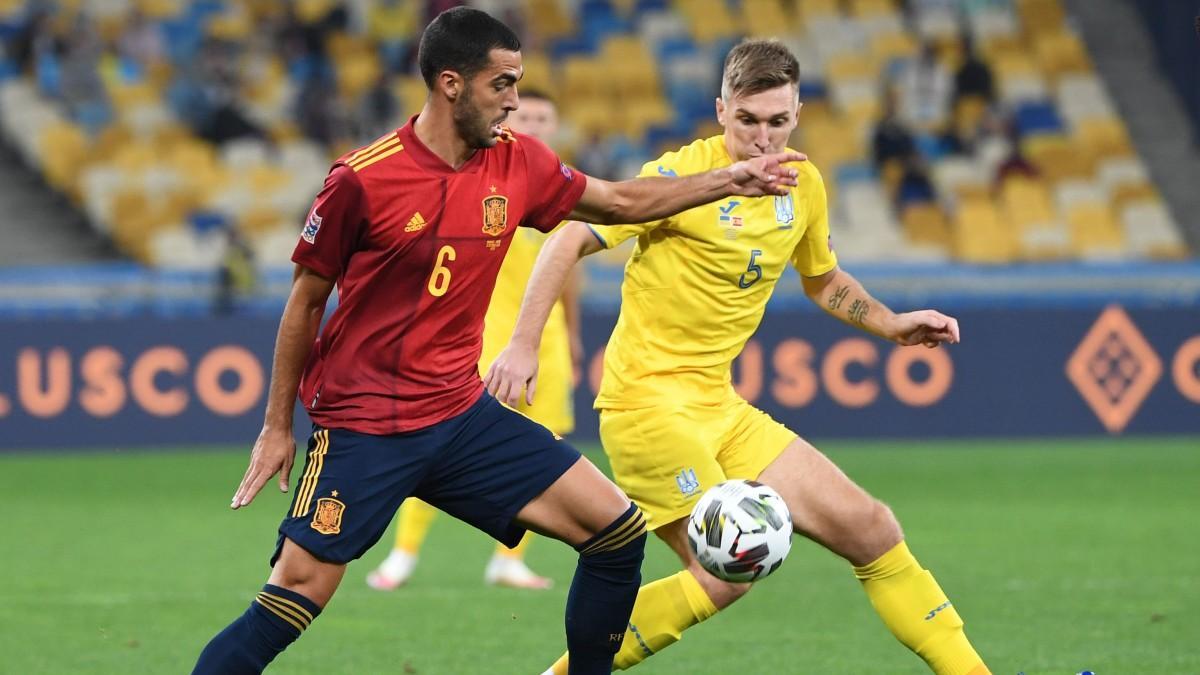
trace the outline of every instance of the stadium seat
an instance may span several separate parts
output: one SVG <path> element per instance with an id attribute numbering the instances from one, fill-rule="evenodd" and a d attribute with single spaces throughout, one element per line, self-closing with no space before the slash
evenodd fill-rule
<path id="1" fill-rule="evenodd" d="M 1189 251 L 1175 223 L 1166 207 L 1161 200 L 1153 199 L 1129 204 L 1121 212 L 1122 229 L 1131 251 L 1136 255 L 1162 259 L 1181 259 L 1189 256 Z"/>
<path id="2" fill-rule="evenodd" d="M 1065 19 L 1065 14 L 1059 0 L 1017 0 L 1016 7 L 1024 32 L 1034 35 L 1045 32 L 1055 32 L 1060 31 Z"/>
<path id="3" fill-rule="evenodd" d="M 1024 154 L 1042 173 L 1044 177 L 1052 183 L 1071 178 L 1091 178 L 1093 171 L 1092 159 L 1085 150 L 1070 142 L 1067 137 L 1057 134 L 1031 136 L 1022 140 L 1022 149 Z"/>
<path id="4" fill-rule="evenodd" d="M 80 195 L 78 181 L 81 169 L 85 168 L 89 152 L 89 140 L 85 132 L 77 125 L 67 122 L 55 122 L 42 129 L 40 141 L 40 155 L 42 159 L 42 168 L 49 184 L 59 190 L 71 195 L 73 199 L 78 199 Z"/>
<path id="5" fill-rule="evenodd" d="M 1075 126 L 1075 135 L 1078 139 L 1081 146 L 1087 150 L 1092 156 L 1099 158 L 1118 157 L 1130 157 L 1136 153 L 1123 123 L 1116 117 L 1099 117 L 1080 120 Z"/>
<path id="6" fill-rule="evenodd" d="M 1049 191 L 1042 181 L 1025 177 L 1013 177 L 1006 180 L 1001 187 L 1000 200 L 1005 222 L 1022 232 L 1029 229 L 1043 228 L 1055 221 L 1055 210 L 1051 203 Z"/>
<path id="7" fill-rule="evenodd" d="M 907 206 L 901 216 L 905 234 L 909 241 L 920 244 L 932 244 L 948 251 L 952 249 L 952 243 L 949 223 L 942 208 L 934 203 L 918 203 Z"/>
<path id="8" fill-rule="evenodd" d="M 985 199 L 965 200 L 957 206 L 952 223 L 952 239 L 957 257 L 967 262 L 990 264 L 1008 263 L 1015 259 L 1017 239 L 1013 230 L 1004 223 L 990 200 Z"/>
<path id="9" fill-rule="evenodd" d="M 1072 247 L 1077 256 L 1090 259 L 1106 259 L 1127 257 L 1129 253 L 1122 230 L 1115 220 L 1107 204 L 1095 203 L 1079 203 L 1065 210 L 1065 219 L 1070 232 Z"/>
<path id="10" fill-rule="evenodd" d="M 1036 39 L 1035 50 L 1040 68 L 1048 77 L 1055 78 L 1070 73 L 1087 73 L 1093 69 L 1085 47 L 1079 37 L 1066 31 L 1039 34 Z"/>
<path id="11" fill-rule="evenodd" d="M 792 22 L 792 17 L 788 16 L 783 7 L 777 0 L 745 0 L 742 4 L 742 18 L 747 36 L 763 38 L 779 37 L 787 31 Z"/>

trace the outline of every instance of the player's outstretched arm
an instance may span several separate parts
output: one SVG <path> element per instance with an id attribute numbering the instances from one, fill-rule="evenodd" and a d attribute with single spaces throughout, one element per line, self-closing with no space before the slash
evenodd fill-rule
<path id="1" fill-rule="evenodd" d="M 293 432 L 293 411 L 302 371 L 318 332 L 328 298 L 335 282 L 297 264 L 291 291 L 281 319 L 276 342 L 264 425 L 253 447 L 249 466 L 231 502 L 231 508 L 236 509 L 248 505 L 271 477 L 279 473 L 279 491 L 287 492 L 295 451 Z"/>
<path id="2" fill-rule="evenodd" d="M 543 246 L 531 274 L 510 342 L 494 361 L 484 379 L 486 389 L 499 400 L 509 405 L 517 405 L 523 387 L 526 391 L 526 401 L 531 404 L 534 397 L 541 335 L 553 306 L 560 296 L 573 267 L 582 257 L 601 250 L 602 246 L 586 224 L 572 220 L 552 234 Z"/>
<path id="3" fill-rule="evenodd" d="M 806 160 L 807 156 L 794 150 L 740 161 L 730 166 L 684 177 L 644 177 L 618 182 L 611 182 L 589 177 L 583 194 L 569 217 L 587 222 L 605 224 L 646 222 L 671 216 L 691 208 L 733 195 L 751 196 L 784 195 L 797 183 L 798 170 L 785 164 Z"/>
<path id="4" fill-rule="evenodd" d="M 923 344 L 931 349 L 942 343 L 956 343 L 961 340 L 957 319 L 933 310 L 923 310 L 897 314 L 869 294 L 852 275 L 835 266 L 831 271 L 816 277 L 801 277 L 806 296 L 826 312 L 855 327 L 901 345 Z"/>

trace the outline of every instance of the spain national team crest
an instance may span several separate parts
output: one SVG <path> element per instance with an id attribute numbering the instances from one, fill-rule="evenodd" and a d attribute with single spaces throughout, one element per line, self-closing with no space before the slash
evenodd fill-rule
<path id="1" fill-rule="evenodd" d="M 340 533 L 342 520 L 345 504 L 335 498 L 320 498 L 317 502 L 311 526 L 315 530 L 324 535 L 331 535 Z"/>
<path id="2" fill-rule="evenodd" d="M 500 195 L 493 195 L 483 199 L 483 226 L 482 230 L 486 235 L 494 237 L 503 233 L 506 229 L 507 215 L 507 197 Z"/>

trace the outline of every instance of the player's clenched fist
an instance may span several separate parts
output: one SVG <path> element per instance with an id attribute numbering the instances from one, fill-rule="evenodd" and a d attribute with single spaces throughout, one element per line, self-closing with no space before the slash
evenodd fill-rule
<path id="1" fill-rule="evenodd" d="M 525 400 L 528 405 L 533 404 L 538 369 L 537 350 L 526 345 L 511 342 L 494 361 L 484 379 L 484 384 L 488 391 L 500 401 L 512 407 L 519 403 L 522 387 L 526 390 Z"/>

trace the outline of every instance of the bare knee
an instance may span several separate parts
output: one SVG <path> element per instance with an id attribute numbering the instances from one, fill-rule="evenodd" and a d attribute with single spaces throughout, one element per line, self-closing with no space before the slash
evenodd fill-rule
<path id="1" fill-rule="evenodd" d="M 882 502 L 872 497 L 868 497 L 868 502 L 855 517 L 853 523 L 847 523 L 847 531 L 851 535 L 846 543 L 845 550 L 837 552 L 855 565 L 864 565 L 877 559 L 897 544 L 904 538 L 899 522 L 890 508 Z"/>
<path id="2" fill-rule="evenodd" d="M 752 587 L 752 583 L 737 583 L 724 581 L 709 573 L 700 566 L 698 562 L 692 561 L 688 567 L 692 575 L 697 580 L 701 587 L 717 609 L 724 609 L 748 593 Z"/>
<path id="3" fill-rule="evenodd" d="M 272 569 L 268 583 L 297 592 L 323 608 L 326 605 L 339 584 L 345 570 L 345 565 L 321 561 L 291 540 L 286 538 L 279 558 Z"/>

